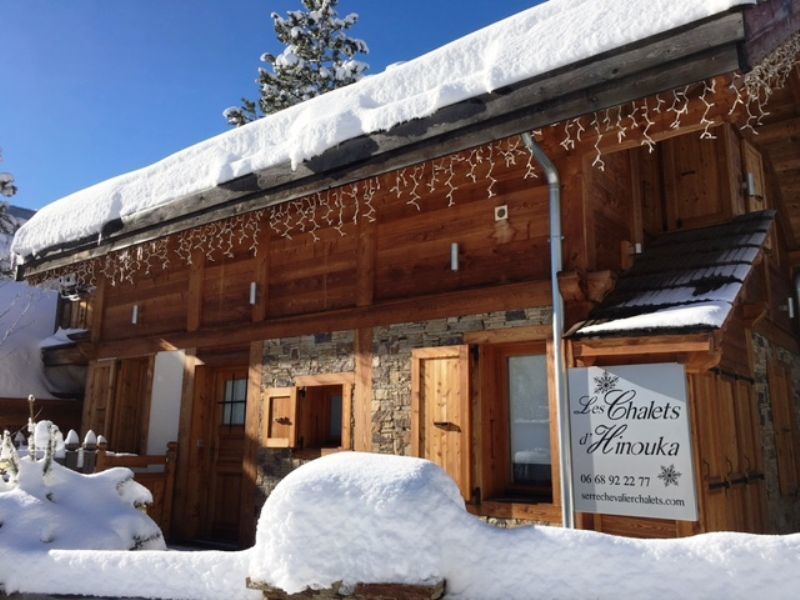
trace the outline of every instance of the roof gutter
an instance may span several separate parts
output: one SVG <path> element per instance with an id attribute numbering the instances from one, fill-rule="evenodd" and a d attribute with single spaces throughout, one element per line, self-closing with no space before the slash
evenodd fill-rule
<path id="1" fill-rule="evenodd" d="M 575 528 L 570 430 L 569 403 L 567 372 L 563 348 L 564 314 L 564 302 L 559 288 L 558 275 L 563 269 L 562 246 L 560 180 L 556 167 L 541 147 L 535 142 L 528 132 L 522 134 L 523 141 L 533 157 L 542 167 L 548 179 L 551 265 L 552 311 L 552 335 L 555 387 L 554 391 L 557 407 L 559 439 L 561 504 L 563 526 L 569 528 Z"/>

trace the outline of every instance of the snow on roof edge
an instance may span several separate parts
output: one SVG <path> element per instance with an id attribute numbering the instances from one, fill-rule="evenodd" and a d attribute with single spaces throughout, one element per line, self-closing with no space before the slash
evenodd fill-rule
<path id="1" fill-rule="evenodd" d="M 441 108 L 592 57 L 743 5 L 752 4 L 754 0 L 632 0 L 622 3 L 611 0 L 550 0 L 472 33 L 401 65 L 241 127 L 225 132 L 177 152 L 149 166 L 113 178 L 76 192 L 46 206 L 17 232 L 11 250 L 19 256 L 31 256 L 46 249 L 98 235 L 107 223 L 132 217 L 249 174 L 287 162 L 294 167 L 349 139 L 384 130 L 408 121 L 429 116 Z"/>

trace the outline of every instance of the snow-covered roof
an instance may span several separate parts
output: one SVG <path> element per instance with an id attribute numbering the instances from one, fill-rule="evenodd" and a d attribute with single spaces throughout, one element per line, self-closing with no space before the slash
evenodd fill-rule
<path id="1" fill-rule="evenodd" d="M 38 399 L 51 399 L 55 398 L 48 388 L 44 374 L 40 345 L 41 341 L 53 334 L 58 296 L 57 292 L 32 287 L 25 284 L 11 281 L 0 281 L 0 398 L 27 398 L 31 393 Z"/>
<path id="2" fill-rule="evenodd" d="M 270 167 L 290 163 L 292 168 L 350 139 L 387 130 L 398 124 L 430 116 L 441 108 L 461 102 L 653 36 L 695 22 L 743 4 L 753 4 L 751 0 L 550 0 L 464 37 L 416 59 L 262 119 L 191 146 L 143 169 L 127 173 L 64 197 L 40 210 L 16 235 L 12 249 L 19 256 L 30 256 L 52 247 L 99 235 L 105 225 L 120 218 L 124 224 L 142 213 Z"/>
<path id="3" fill-rule="evenodd" d="M 769 233 L 776 213 L 771 210 L 740 216 L 725 224 L 665 234 L 655 240 L 635 262 L 632 268 L 621 277 L 614 290 L 593 312 L 589 321 L 575 332 L 575 337 L 658 334 L 718 329 L 724 325 Z"/>

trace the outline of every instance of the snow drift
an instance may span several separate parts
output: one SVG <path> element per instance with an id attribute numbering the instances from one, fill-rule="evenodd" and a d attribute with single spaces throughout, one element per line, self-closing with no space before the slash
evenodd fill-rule
<path id="1" fill-rule="evenodd" d="M 456 485 L 439 467 L 425 460 L 376 454 L 340 453 L 308 463 L 285 478 L 268 498 L 259 520 L 256 545 L 251 554 L 250 577 L 293 593 L 308 587 L 326 587 L 341 579 L 347 586 L 360 582 L 422 583 L 437 578 L 446 578 L 449 598 L 675 598 L 795 598 L 800 585 L 800 535 L 780 536 L 717 533 L 676 540 L 637 540 L 590 532 L 548 527 L 496 529 L 466 512 Z"/>

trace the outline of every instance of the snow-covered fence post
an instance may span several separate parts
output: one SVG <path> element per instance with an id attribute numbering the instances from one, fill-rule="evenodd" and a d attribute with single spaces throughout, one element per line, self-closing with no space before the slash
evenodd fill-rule
<path id="1" fill-rule="evenodd" d="M 28 447 L 30 456 L 36 459 L 35 425 L 35 415 L 34 411 L 35 405 L 35 398 L 31 393 L 28 397 L 29 409 L 29 417 L 27 427 L 29 438 Z"/>
<path id="2" fill-rule="evenodd" d="M 89 430 L 85 436 L 83 446 L 83 458 L 82 473 L 93 473 L 95 470 L 97 455 L 97 437 L 93 430 Z"/>
<path id="3" fill-rule="evenodd" d="M 74 470 L 78 470 L 79 456 L 80 442 L 77 433 L 71 429 L 68 433 L 65 440 L 65 458 L 64 463 L 67 468 Z"/>

